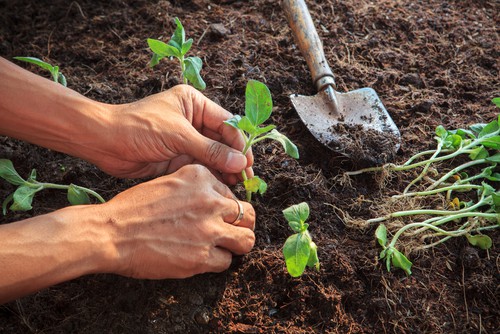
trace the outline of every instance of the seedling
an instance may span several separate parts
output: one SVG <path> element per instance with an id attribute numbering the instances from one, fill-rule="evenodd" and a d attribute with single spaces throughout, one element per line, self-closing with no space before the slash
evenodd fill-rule
<path id="1" fill-rule="evenodd" d="M 299 155 L 297 147 L 284 135 L 278 132 L 275 125 L 261 126 L 271 115 L 273 106 L 271 94 L 267 86 L 259 81 L 253 80 L 249 80 L 246 87 L 245 98 L 245 116 L 237 115 L 230 119 L 225 121 L 225 123 L 241 131 L 245 141 L 245 145 L 241 153 L 245 154 L 256 143 L 266 139 L 272 139 L 281 143 L 286 153 L 292 157 L 298 159 Z M 244 170 L 242 174 L 244 186 L 246 190 L 246 197 L 247 201 L 251 201 L 252 193 L 264 194 L 267 189 L 267 183 L 257 176 L 248 178 Z"/>
<path id="2" fill-rule="evenodd" d="M 185 40 L 185 31 L 179 19 L 175 17 L 175 22 L 177 26 L 169 42 L 167 43 L 154 39 L 148 38 L 147 42 L 151 50 L 154 53 L 150 62 L 149 66 L 152 67 L 156 66 L 162 58 L 167 57 L 173 58 L 174 57 L 179 60 L 181 71 L 181 78 L 183 83 L 186 84 L 189 82 L 196 88 L 200 90 L 204 90 L 206 85 L 200 74 L 202 67 L 202 60 L 198 57 L 184 57 L 190 49 L 193 43 L 193 39 Z"/>
<path id="3" fill-rule="evenodd" d="M 59 83 L 66 87 L 67 86 L 67 82 L 66 78 L 59 70 L 59 66 L 52 66 L 52 65 L 37 58 L 33 57 L 14 57 L 14 59 L 30 63 L 37 65 L 42 68 L 49 71 L 51 74 L 52 78 L 54 82 Z"/>
<path id="4" fill-rule="evenodd" d="M 418 168 L 422 169 L 418 176 L 410 182 L 402 194 L 392 196 L 397 200 L 414 197 L 442 196 L 449 207 L 443 209 L 427 208 L 397 211 L 366 221 L 370 223 L 378 223 L 400 217 L 404 217 L 406 225 L 399 227 L 389 243 L 387 225 L 380 225 L 375 232 L 377 241 L 383 248 L 379 258 L 386 260 L 387 271 L 392 266 L 401 268 L 410 276 L 412 263 L 404 254 L 397 250 L 396 243 L 401 236 L 408 237 L 413 240 L 420 238 L 421 245 L 410 250 L 427 249 L 440 244 L 453 237 L 465 236 L 471 245 L 484 249 L 492 248 L 492 239 L 483 232 L 498 228 L 500 224 L 500 191 L 497 186 L 500 179 L 497 165 L 500 161 L 500 117 L 487 124 L 476 124 L 467 129 L 447 130 L 442 126 L 438 126 L 435 131 L 436 149 L 418 153 L 401 165 L 387 164 L 381 167 L 374 167 L 346 173 L 351 176 L 367 172 L 384 171 L 406 171 Z M 460 156 L 468 156 L 469 160 L 448 169 L 443 168 L 444 162 L 453 163 L 464 160 L 456 159 Z M 500 107 L 500 97 L 491 101 Z M 416 217 L 424 217 L 418 221 Z M 409 191 L 418 186 L 417 190 Z"/>
<path id="5" fill-rule="evenodd" d="M 302 275 L 306 267 L 314 268 L 319 271 L 320 265 L 317 253 L 317 245 L 313 242 L 308 230 L 309 224 L 304 222 L 308 219 L 310 211 L 307 202 L 304 202 L 294 205 L 282 211 L 291 228 L 296 233 L 290 236 L 286 241 L 283 248 L 283 254 L 285 258 L 286 266 L 289 273 L 292 277 L 298 277 Z"/>
<path id="6" fill-rule="evenodd" d="M 99 194 L 94 191 L 87 188 L 72 184 L 68 185 L 62 185 L 50 183 L 43 183 L 36 180 L 36 169 L 31 170 L 30 176 L 26 180 L 21 177 L 15 169 L 11 161 L 7 159 L 0 159 L 0 178 L 4 179 L 8 182 L 19 187 L 3 201 L 2 208 L 4 216 L 7 212 L 7 208 L 12 201 L 12 203 L 9 208 L 13 211 L 27 211 L 32 209 L 32 202 L 36 193 L 45 189 L 62 189 L 67 191 L 67 200 L 73 205 L 90 204 L 89 194 L 96 198 L 101 202 L 104 203 L 105 201 Z"/>

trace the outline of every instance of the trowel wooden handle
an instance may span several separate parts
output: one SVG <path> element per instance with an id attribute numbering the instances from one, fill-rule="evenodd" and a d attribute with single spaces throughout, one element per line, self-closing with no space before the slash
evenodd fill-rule
<path id="1" fill-rule="evenodd" d="M 313 81 L 319 91 L 325 88 L 329 85 L 335 86 L 334 76 L 329 66 L 325 57 L 322 44 L 304 0 L 282 0 L 282 6 L 294 36 L 295 40 L 299 47 L 306 61 L 311 72 Z"/>

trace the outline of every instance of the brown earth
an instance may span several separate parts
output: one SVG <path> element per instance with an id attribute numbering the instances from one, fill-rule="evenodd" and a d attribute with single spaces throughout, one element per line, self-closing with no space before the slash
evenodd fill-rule
<path id="1" fill-rule="evenodd" d="M 352 178 L 350 186 L 337 181 L 342 172 L 359 168 L 344 157 L 334 154 L 316 142 L 293 110 L 288 97 L 291 93 L 314 94 L 307 67 L 296 47 L 278 1 L 204 1 L 124 1 L 0 0 L 0 55 L 10 60 L 14 56 L 35 56 L 59 65 L 68 79 L 69 87 L 91 98 L 108 103 L 130 102 L 178 84 L 176 63 L 165 60 L 155 69 L 148 69 L 150 55 L 146 42 L 147 37 L 168 40 L 173 30 L 173 17 L 179 17 L 195 42 L 192 52 L 204 60 L 203 76 L 207 84 L 206 95 L 234 113 L 243 113 L 245 84 L 250 78 L 265 82 L 273 94 L 275 109 L 272 121 L 299 146 L 301 157 L 296 161 L 286 156 L 275 142 L 261 142 L 255 149 L 255 172 L 269 183 L 269 192 L 253 201 L 258 215 L 256 248 L 247 256 L 236 258 L 229 270 L 221 274 L 207 274 L 184 280 L 138 281 L 112 275 L 86 276 L 45 290 L 0 307 L 0 333 L 8 333 L 366 333 L 497 333 L 500 326 L 498 232 L 490 234 L 495 244 L 489 252 L 471 248 L 464 238 L 452 240 L 427 252 L 412 255 L 413 273 L 409 278 L 400 270 L 386 271 L 377 258 L 379 251 L 373 235 L 375 225 L 362 230 L 345 223 L 346 214 L 359 220 L 374 217 L 373 204 L 405 187 L 401 179 L 393 179 L 382 188 L 371 174 Z M 307 1 L 325 48 L 325 53 L 336 76 L 339 92 L 369 86 L 376 90 L 402 133 L 402 146 L 395 159 L 399 163 L 421 150 L 433 147 L 432 132 L 438 124 L 454 128 L 492 120 L 498 112 L 489 100 L 499 95 L 499 6 L 497 1 L 366 1 Z M 86 162 L 22 142 L 0 137 L 0 157 L 12 159 L 22 176 L 37 167 L 39 180 L 79 184 L 97 190 L 108 199 L 140 181 L 111 178 Z M 291 278 L 287 273 L 280 249 L 290 232 L 280 210 L 305 200 L 311 206 L 311 232 L 319 248 L 320 272 L 309 270 L 300 278 Z M 32 212 L 7 214 L 0 222 L 7 223 L 58 209 L 66 205 L 65 194 L 49 191 L 36 197 Z M 13 188 L 1 180 L 0 198 L 5 198 Z M 22 65 L 42 75 L 47 75 L 31 66 Z"/>

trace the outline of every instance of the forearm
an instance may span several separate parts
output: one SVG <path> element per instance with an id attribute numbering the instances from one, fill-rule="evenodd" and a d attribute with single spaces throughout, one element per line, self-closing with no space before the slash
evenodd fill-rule
<path id="1" fill-rule="evenodd" d="M 106 129 L 109 125 L 109 115 L 105 104 L 96 102 L 68 88 L 25 70 L 0 57 L 0 134 L 5 135 L 89 160 L 99 143 L 94 142 L 98 134 L 106 133 Z"/>
<path id="2" fill-rule="evenodd" d="M 95 208 L 99 206 L 75 206 L 56 211 L 52 213 L 28 219 L 15 223 L 0 225 L 0 266 L 1 270 L 0 281 L 0 304 L 61 282 L 76 278 L 83 275 L 99 272 L 112 272 L 111 264 L 116 262 L 117 252 L 112 242 L 113 228 L 112 224 L 108 224 Z"/>

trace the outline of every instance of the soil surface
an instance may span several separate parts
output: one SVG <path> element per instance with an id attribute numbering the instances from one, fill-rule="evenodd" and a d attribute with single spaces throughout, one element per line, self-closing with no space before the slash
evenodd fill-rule
<path id="1" fill-rule="evenodd" d="M 431 250 L 411 255 L 413 274 L 408 277 L 400 270 L 387 271 L 377 258 L 380 250 L 374 238 L 375 225 L 361 228 L 350 225 L 346 217 L 365 220 L 374 217 L 373 205 L 404 189 L 406 183 L 396 177 L 381 187 L 375 175 L 354 176 L 349 183 L 338 182 L 343 172 L 361 167 L 321 146 L 304 126 L 288 99 L 291 94 L 315 95 L 307 66 L 294 42 L 278 0 L 235 1 L 175 0 L 47 1 L 0 0 L 0 56 L 10 59 L 15 56 L 34 56 L 59 65 L 68 79 L 69 87 L 92 99 L 110 103 L 127 103 L 178 85 L 177 63 L 164 60 L 154 69 L 147 68 L 151 55 L 146 43 L 147 37 L 168 40 L 174 29 L 173 19 L 178 16 L 195 42 L 191 52 L 204 60 L 203 76 L 207 84 L 206 95 L 235 114 L 243 113 L 245 85 L 250 78 L 266 82 L 274 97 L 273 123 L 299 146 L 300 160 L 289 159 L 275 142 L 260 142 L 255 149 L 255 173 L 268 182 L 268 192 L 253 203 L 257 213 L 256 244 L 250 255 L 235 257 L 230 270 L 220 274 L 206 274 L 183 280 L 148 281 L 103 274 L 88 276 L 57 285 L 0 307 L 0 333 L 426 333 L 497 333 L 500 326 L 498 232 L 490 234 L 495 245 L 488 252 L 470 247 L 464 237 L 452 240 Z M 394 161 L 402 162 L 417 152 L 434 147 L 433 132 L 439 123 L 450 129 L 493 120 L 499 112 L 489 101 L 499 95 L 499 6 L 497 1 L 408 1 L 349 1 L 321 0 L 307 2 L 338 85 L 337 90 L 344 92 L 363 87 L 374 87 L 402 134 L 402 145 Z M 19 141 L 0 136 L 0 157 L 11 159 L 21 175 L 28 175 L 32 168 L 37 168 L 39 179 L 66 184 L 73 183 L 93 188 L 107 199 L 143 180 L 113 179 L 85 161 Z M 310 231 L 319 249 L 321 271 L 308 270 L 300 279 L 288 276 L 280 249 L 290 232 L 280 210 L 305 200 L 311 207 Z M 66 207 L 65 194 L 50 190 L 36 197 L 33 211 L 2 216 L 0 222 L 8 223 Z M 14 188 L 0 180 L 0 198 L 5 198 Z M 19 64 L 41 75 L 48 76 L 31 65 Z M 241 187 L 233 190 L 242 198 Z"/>

